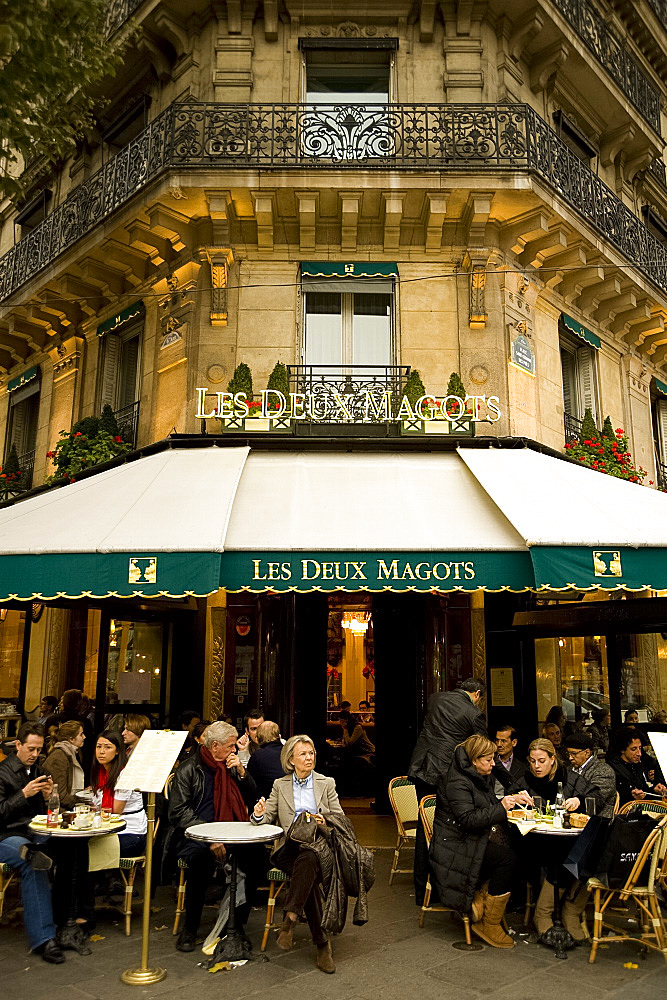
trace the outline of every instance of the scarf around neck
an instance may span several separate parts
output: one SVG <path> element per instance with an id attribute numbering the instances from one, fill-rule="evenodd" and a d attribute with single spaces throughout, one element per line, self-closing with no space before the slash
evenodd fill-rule
<path id="1" fill-rule="evenodd" d="M 114 794 L 113 789 L 108 786 L 107 781 L 108 777 L 106 768 L 100 764 L 97 774 L 97 790 L 102 790 L 102 798 L 101 807 L 105 809 L 113 809 Z"/>
<path id="2" fill-rule="evenodd" d="M 76 749 L 71 742 L 66 740 L 56 743 L 54 749 L 59 749 L 72 760 L 73 769 L 72 778 L 72 785 L 69 791 L 74 793 L 83 789 L 85 784 L 84 773 Z"/>
<path id="3" fill-rule="evenodd" d="M 226 761 L 217 761 L 206 747 L 202 746 L 200 750 L 202 762 L 210 769 L 214 771 L 214 813 L 216 822 L 248 821 L 248 811 L 236 782 L 226 766 Z"/>

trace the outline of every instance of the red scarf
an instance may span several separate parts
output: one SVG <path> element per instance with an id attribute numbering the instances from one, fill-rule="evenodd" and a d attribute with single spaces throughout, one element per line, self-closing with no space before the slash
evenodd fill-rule
<path id="1" fill-rule="evenodd" d="M 114 792 L 112 788 L 107 785 L 107 769 L 99 764 L 96 777 L 97 791 L 101 789 L 103 793 L 101 807 L 110 810 L 113 808 Z"/>
<path id="2" fill-rule="evenodd" d="M 217 761 L 206 747 L 201 746 L 200 750 L 202 760 L 206 766 L 215 771 L 214 788 L 214 810 L 215 820 L 219 822 L 248 821 L 248 811 L 236 782 L 227 768 L 226 761 Z"/>

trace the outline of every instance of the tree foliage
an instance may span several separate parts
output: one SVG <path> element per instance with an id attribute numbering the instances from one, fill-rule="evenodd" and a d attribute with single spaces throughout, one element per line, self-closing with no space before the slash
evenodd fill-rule
<path id="1" fill-rule="evenodd" d="M 251 370 L 248 365 L 244 363 L 240 363 L 236 368 L 232 377 L 227 386 L 227 391 L 233 394 L 240 392 L 244 392 L 248 400 L 252 399 L 253 393 L 253 386 Z"/>
<path id="2" fill-rule="evenodd" d="M 107 0 L 0 0 L 0 197 L 19 193 L 25 188 L 20 176 L 23 165 L 42 159 L 48 163 L 55 162 L 66 154 L 91 123 L 94 94 L 104 78 L 118 67 L 122 48 L 121 41 L 105 39 L 104 28 Z"/>
<path id="3" fill-rule="evenodd" d="M 412 369 L 407 378 L 402 391 L 402 397 L 407 398 L 412 408 L 414 408 L 418 400 L 426 394 L 425 388 L 418 369 Z"/>

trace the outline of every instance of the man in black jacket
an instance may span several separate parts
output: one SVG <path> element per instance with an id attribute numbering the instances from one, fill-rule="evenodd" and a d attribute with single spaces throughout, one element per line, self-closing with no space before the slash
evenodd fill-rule
<path id="1" fill-rule="evenodd" d="M 53 790 L 53 781 L 42 769 L 39 759 L 44 743 L 43 729 L 38 724 L 26 723 L 19 728 L 16 743 L 16 754 L 12 754 L 0 763 L 0 861 L 11 866 L 19 873 L 24 913 L 24 923 L 31 950 L 40 954 L 45 961 L 54 964 L 61 964 L 65 959 L 55 940 L 56 930 L 53 918 L 51 892 L 47 872 L 53 862 L 34 845 L 29 825 L 34 816 L 43 811 Z"/>
<path id="2" fill-rule="evenodd" d="M 440 777 L 446 774 L 451 764 L 456 746 L 473 734 L 487 735 L 485 718 L 478 706 L 485 692 L 484 682 L 474 677 L 463 681 L 455 691 L 435 693 L 430 699 L 426 718 L 412 755 L 408 775 L 415 783 L 418 801 L 427 794 L 435 794 Z M 429 872 L 428 851 L 422 824 L 418 821 L 415 842 L 414 877 L 415 901 L 418 906 L 422 905 Z"/>
<path id="3" fill-rule="evenodd" d="M 169 822 L 174 829 L 170 833 L 176 840 L 176 854 L 187 863 L 187 873 L 184 927 L 175 945 L 179 951 L 193 952 L 205 900 L 205 893 L 214 873 L 216 864 L 224 861 L 227 852 L 223 843 L 208 844 L 185 838 L 185 830 L 192 826 L 219 821 L 248 820 L 248 811 L 257 801 L 256 785 L 239 759 L 236 749 L 238 734 L 233 726 L 224 722 L 214 722 L 205 731 L 202 747 L 196 747 L 174 773 L 169 796 Z M 246 903 L 236 909 L 237 928 L 241 929 L 248 917 L 255 889 L 261 874 L 261 848 L 236 848 L 237 863 L 246 875 Z"/>
<path id="4" fill-rule="evenodd" d="M 667 794 L 667 789 L 664 785 L 651 783 L 645 774 L 642 764 L 642 742 L 633 726 L 623 727 L 614 734 L 613 741 L 615 752 L 609 755 L 608 762 L 616 776 L 616 785 L 619 793 L 621 806 L 630 801 L 640 801 L 646 798 L 648 794 Z"/>
<path id="5" fill-rule="evenodd" d="M 572 734 L 564 740 L 570 760 L 570 767 L 584 778 L 589 787 L 590 797 L 595 799 L 596 814 L 606 818 L 613 817 L 617 791 L 615 772 L 609 765 L 595 755 L 593 738 L 586 732 Z M 582 812 L 585 803 L 581 803 Z"/>

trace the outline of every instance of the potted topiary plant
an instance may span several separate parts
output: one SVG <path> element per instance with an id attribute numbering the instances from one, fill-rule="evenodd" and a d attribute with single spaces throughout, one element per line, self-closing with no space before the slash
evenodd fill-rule
<path id="1" fill-rule="evenodd" d="M 273 390 L 279 392 L 289 401 L 289 395 L 290 391 L 289 378 L 286 366 L 282 362 L 277 361 L 269 377 L 267 385 L 267 390 Z M 278 409 L 278 403 L 271 403 L 271 397 L 268 397 L 268 409 Z"/>
<path id="2" fill-rule="evenodd" d="M 426 391 L 418 369 L 412 369 L 407 378 L 400 397 L 407 399 L 410 405 L 413 410 L 419 399 L 426 395 Z"/>

